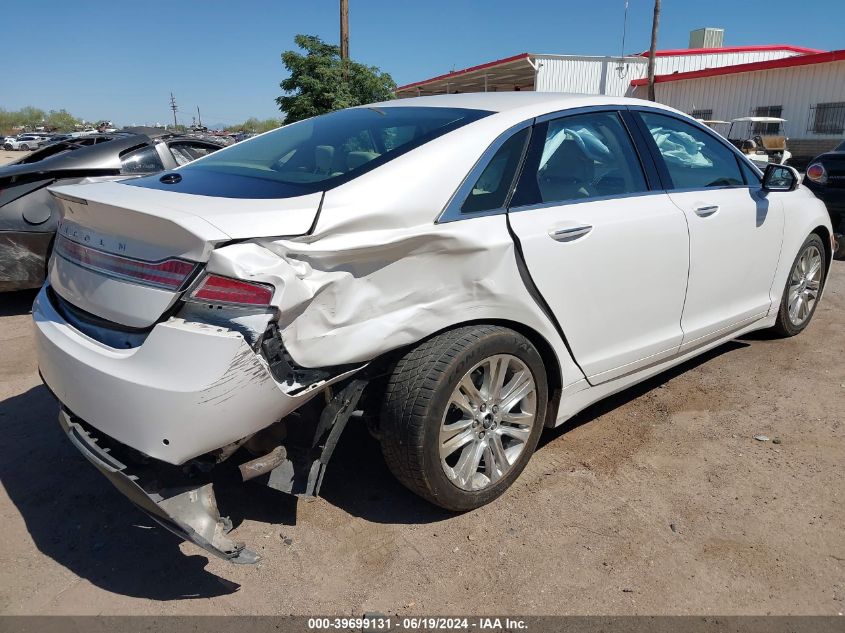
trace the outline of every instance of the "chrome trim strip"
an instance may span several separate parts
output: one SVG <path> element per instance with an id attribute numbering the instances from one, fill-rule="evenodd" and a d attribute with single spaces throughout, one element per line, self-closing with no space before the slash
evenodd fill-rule
<path id="1" fill-rule="evenodd" d="M 548 121 L 581 114 L 601 112 L 610 112 L 619 113 L 625 106 L 625 104 L 604 104 L 606 105 L 584 106 L 571 108 L 544 114 L 535 118 L 535 123 L 538 124 Z"/>
<path id="2" fill-rule="evenodd" d="M 566 242 L 573 241 L 581 237 L 586 235 L 592 231 L 593 227 L 592 225 L 583 225 L 581 226 L 571 227 L 554 230 L 549 231 L 550 237 L 556 241 L 561 242 Z"/>

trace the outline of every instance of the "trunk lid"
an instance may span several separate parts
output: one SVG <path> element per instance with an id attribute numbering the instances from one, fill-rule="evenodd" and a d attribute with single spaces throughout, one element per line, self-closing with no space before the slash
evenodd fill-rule
<path id="1" fill-rule="evenodd" d="M 229 199 L 133 187 L 117 182 L 92 184 L 50 187 L 59 204 L 61 216 L 57 237 L 57 256 L 51 259 L 49 275 L 50 284 L 60 297 L 88 313 L 123 326 L 142 329 L 153 325 L 171 308 L 218 244 L 240 239 L 306 234 L 316 220 L 322 193 L 282 199 Z M 196 264 L 193 271 L 178 288 L 143 282 L 114 273 L 114 269 L 172 261 Z"/>

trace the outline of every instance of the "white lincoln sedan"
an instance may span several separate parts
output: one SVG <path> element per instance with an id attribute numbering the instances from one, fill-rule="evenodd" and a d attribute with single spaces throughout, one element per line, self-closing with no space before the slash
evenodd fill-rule
<path id="1" fill-rule="evenodd" d="M 140 508 L 186 539 L 234 562 L 253 562 L 259 557 L 229 535 L 231 524 L 217 509 L 211 475 L 222 461 L 237 466 L 242 477 L 300 497 L 318 494 L 327 463 L 347 422 L 368 425 L 394 475 L 413 492 L 449 510 L 471 510 L 500 496 L 522 472 L 544 427 L 555 427 L 592 403 L 746 332 L 766 328 L 788 337 L 806 328 L 821 297 L 831 258 L 831 226 L 824 205 L 803 187 L 794 169 L 771 164 L 763 174 L 727 141 L 679 111 L 632 99 L 529 93 L 488 93 L 416 98 L 349 109 L 285 126 L 163 174 L 126 181 L 55 187 L 63 215 L 46 281 L 33 309 L 40 373 L 61 404 L 60 423 L 76 447 Z"/>

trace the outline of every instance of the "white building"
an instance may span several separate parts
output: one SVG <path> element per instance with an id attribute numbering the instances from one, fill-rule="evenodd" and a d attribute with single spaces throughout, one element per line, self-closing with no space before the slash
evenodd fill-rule
<path id="1" fill-rule="evenodd" d="M 845 136 L 845 50 L 828 52 L 786 45 L 769 45 L 665 50 L 656 52 L 656 99 L 699 118 L 728 120 L 749 115 L 782 117 L 787 120 L 782 129 L 766 129 L 757 131 L 788 136 L 791 150 L 798 161 L 829 149 Z M 396 88 L 397 97 L 463 92 L 527 90 L 646 97 L 648 53 L 623 57 L 522 54 L 450 73 Z"/>

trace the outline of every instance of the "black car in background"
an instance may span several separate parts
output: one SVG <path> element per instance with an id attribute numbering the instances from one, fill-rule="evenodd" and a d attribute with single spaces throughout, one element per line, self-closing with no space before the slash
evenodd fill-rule
<path id="1" fill-rule="evenodd" d="M 845 258 L 845 200 L 845 139 L 831 151 L 820 155 L 808 163 L 803 184 L 812 190 L 825 204 L 830 215 L 838 247 L 836 254 L 836 258 Z"/>
<path id="2" fill-rule="evenodd" d="M 58 221 L 58 210 L 46 187 L 56 184 L 75 184 L 87 178 L 112 180 L 147 175 L 180 166 L 222 148 L 223 144 L 211 140 L 173 134 L 154 128 L 132 128 L 118 133 L 92 135 L 62 140 L 47 145 L 16 162 L 0 168 L 0 292 L 38 287 L 43 283 Z"/>

